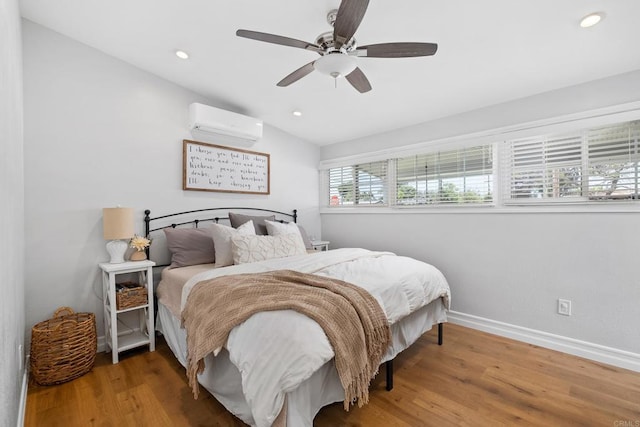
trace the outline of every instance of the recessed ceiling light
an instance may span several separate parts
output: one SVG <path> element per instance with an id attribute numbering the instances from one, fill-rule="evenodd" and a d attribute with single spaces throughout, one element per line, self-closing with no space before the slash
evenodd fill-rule
<path id="1" fill-rule="evenodd" d="M 292 114 L 297 117 L 298 117 L 302 116 L 302 112 L 297 110 L 295 111 L 293 111 Z"/>
<path id="2" fill-rule="evenodd" d="M 185 60 L 189 58 L 189 54 L 184 51 L 180 50 L 176 50 L 175 54 L 176 54 L 177 57 L 181 59 L 185 59 Z"/>
<path id="3" fill-rule="evenodd" d="M 582 18 L 580 22 L 580 26 L 583 28 L 588 28 L 593 26 L 597 24 L 603 19 L 604 15 L 604 13 L 600 12 L 595 12 L 597 13 L 592 13 Z"/>

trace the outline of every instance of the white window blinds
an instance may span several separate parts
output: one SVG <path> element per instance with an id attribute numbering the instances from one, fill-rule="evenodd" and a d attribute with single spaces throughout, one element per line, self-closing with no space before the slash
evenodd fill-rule
<path id="1" fill-rule="evenodd" d="M 568 202 L 575 201 L 635 199 L 638 193 L 638 161 L 640 121 L 636 121 L 576 132 L 559 136 L 555 135 L 508 141 L 503 145 L 503 171 L 505 195 L 504 200 L 506 204 L 524 203 Z"/>
<path id="2" fill-rule="evenodd" d="M 588 153 L 589 173 L 587 188 L 589 199 L 594 200 L 615 200 L 638 199 L 638 171 L 640 156 L 640 120 L 627 123 L 590 130 L 587 134 L 588 142 Z"/>
<path id="3" fill-rule="evenodd" d="M 581 177 L 582 173 L 582 138 L 578 135 L 570 135 L 566 136 L 531 138 L 507 142 L 506 151 L 509 182 L 504 186 L 509 192 L 506 199 L 555 199 L 577 197 L 582 197 Z"/>
<path id="4" fill-rule="evenodd" d="M 480 204 L 492 202 L 493 184 L 493 169 L 492 144 L 454 150 L 442 151 L 422 154 L 396 159 L 396 204 L 401 206 L 414 205 L 449 204 Z"/>
<path id="5" fill-rule="evenodd" d="M 329 169 L 329 206 L 387 206 L 388 185 L 387 172 L 387 161 L 381 161 L 334 168 Z"/>

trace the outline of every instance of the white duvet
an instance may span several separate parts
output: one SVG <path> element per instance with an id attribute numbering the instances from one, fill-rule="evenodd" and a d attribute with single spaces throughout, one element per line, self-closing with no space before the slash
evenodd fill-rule
<path id="1" fill-rule="evenodd" d="M 239 369 L 242 379 L 242 389 L 251 413 L 235 413 L 246 423 L 260 427 L 270 426 L 282 408 L 285 394 L 293 390 L 335 356 L 331 346 L 319 325 L 305 316 L 290 310 L 258 313 L 232 330 L 225 346 L 229 353 L 229 360 Z M 200 281 L 231 274 L 254 273 L 273 270 L 286 269 L 336 278 L 362 287 L 375 297 L 385 312 L 390 324 L 394 323 L 437 298 L 442 298 L 446 308 L 449 307 L 450 293 L 448 283 L 440 271 L 426 263 L 387 252 L 374 252 L 363 249 L 338 249 L 310 255 L 304 255 L 233 266 L 206 271 L 191 278 L 183 288 L 181 304 L 183 309 L 192 287 Z"/>

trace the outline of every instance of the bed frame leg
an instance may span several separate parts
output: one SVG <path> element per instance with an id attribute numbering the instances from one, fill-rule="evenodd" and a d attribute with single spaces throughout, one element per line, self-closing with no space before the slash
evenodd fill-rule
<path id="1" fill-rule="evenodd" d="M 386 376 L 386 390 L 390 392 L 393 388 L 393 359 L 385 362 Z M 438 323 L 438 345 L 443 345 L 443 323 Z"/>

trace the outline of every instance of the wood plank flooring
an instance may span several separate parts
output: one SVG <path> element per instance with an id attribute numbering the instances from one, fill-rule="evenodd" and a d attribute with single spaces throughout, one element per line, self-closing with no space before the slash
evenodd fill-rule
<path id="1" fill-rule="evenodd" d="M 436 330 L 426 334 L 395 360 L 394 390 L 385 391 L 384 367 L 371 384 L 370 404 L 344 412 L 341 402 L 323 408 L 315 418 L 314 427 L 350 426 L 383 427 L 396 426 L 593 426 L 640 427 L 640 374 L 447 323 L 444 329 L 444 346 L 437 346 Z M 228 427 L 245 426 L 203 389 L 198 400 L 193 400 L 183 369 L 160 337 L 155 353 L 139 349 L 121 355 L 121 363 L 112 366 L 109 354 L 99 354 L 94 369 L 83 377 L 58 386 L 29 385 L 25 426 L 219 426 Z"/>

